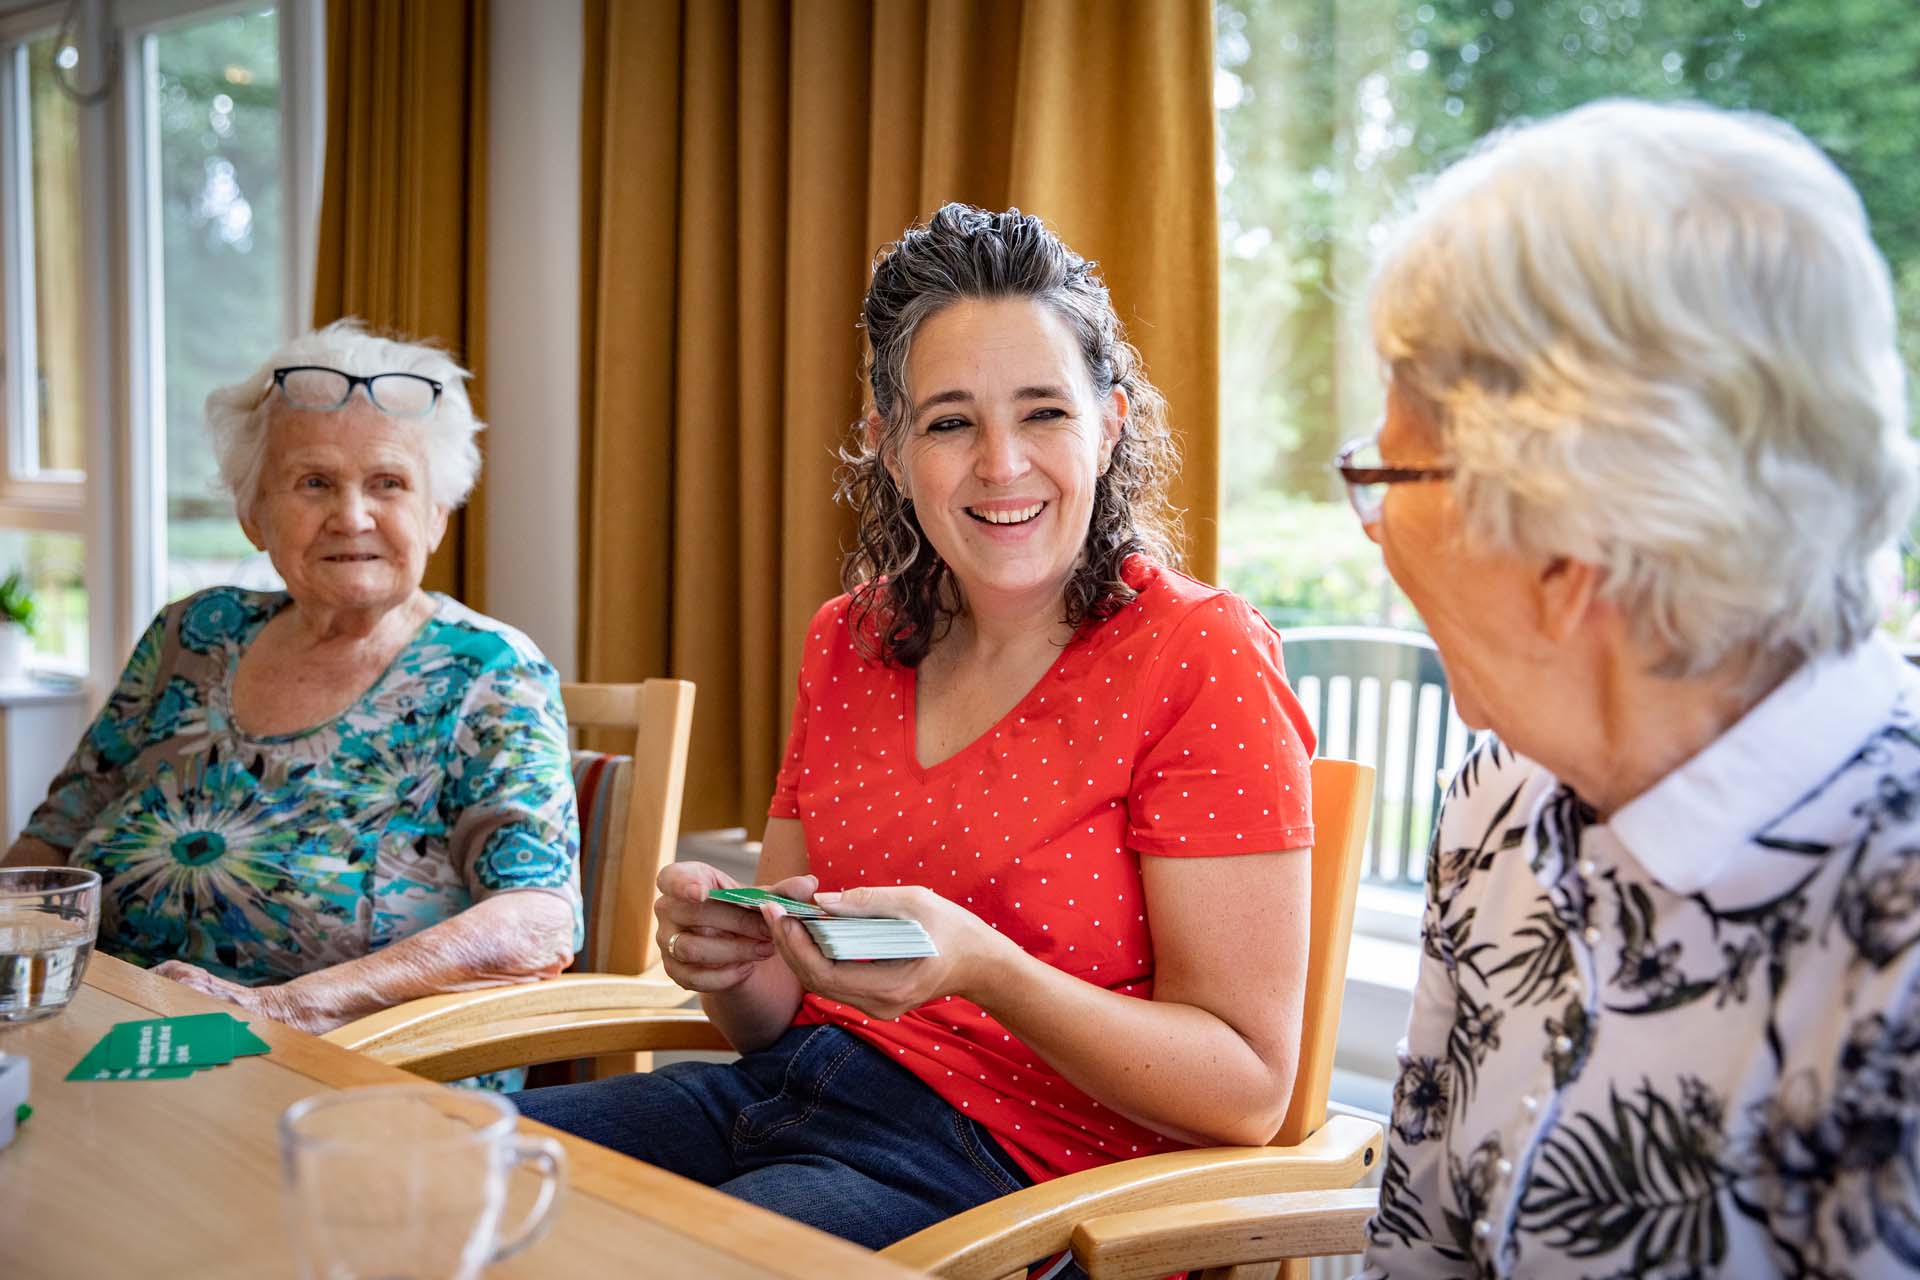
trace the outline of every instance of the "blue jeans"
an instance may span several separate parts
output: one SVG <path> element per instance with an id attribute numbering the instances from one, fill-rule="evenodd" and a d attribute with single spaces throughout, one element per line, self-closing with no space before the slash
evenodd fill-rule
<path id="1" fill-rule="evenodd" d="M 822 1026 L 792 1028 L 770 1046 L 730 1064 L 684 1063 L 596 1082 L 525 1091 L 512 1098 L 524 1115 L 676 1173 L 866 1247 L 881 1248 L 959 1212 L 1030 1185 L 1029 1180 L 982 1127 L 946 1102 L 908 1071 L 842 1028 Z"/>

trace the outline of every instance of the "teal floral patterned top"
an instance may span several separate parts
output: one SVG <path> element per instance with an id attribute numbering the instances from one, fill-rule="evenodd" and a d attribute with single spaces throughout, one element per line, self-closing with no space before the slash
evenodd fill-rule
<path id="1" fill-rule="evenodd" d="M 356 958 L 436 924 L 492 893 L 533 888 L 562 895 L 573 905 L 580 946 L 579 840 L 563 708 L 555 672 L 527 637 L 440 595 L 431 619 L 366 693 L 335 720 L 299 733 L 255 738 L 237 726 L 230 706 L 239 658 L 268 621 L 290 602 L 288 594 L 219 587 L 167 607 L 143 635 L 111 696 L 24 830 L 104 879 L 99 946 L 143 966 L 178 957 L 245 985 L 281 981 Z"/>

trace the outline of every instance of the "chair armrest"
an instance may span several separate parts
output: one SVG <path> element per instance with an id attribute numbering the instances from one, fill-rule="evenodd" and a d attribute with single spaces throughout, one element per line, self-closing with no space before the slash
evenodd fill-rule
<path id="1" fill-rule="evenodd" d="M 463 1034 L 480 1035 L 502 1021 L 525 1017 L 595 1011 L 672 1008 L 688 1003 L 693 994 L 672 983 L 656 970 L 639 976 L 608 974 L 566 974 L 537 982 L 501 986 L 423 997 L 374 1013 L 322 1035 L 327 1041 L 388 1061 L 399 1062 L 419 1044 L 445 1045 L 459 1042 Z"/>
<path id="2" fill-rule="evenodd" d="M 1365 1224 L 1377 1209 L 1378 1193 L 1373 1187 L 1291 1192 L 1158 1207 L 1091 1219 L 1074 1230 L 1071 1243 L 1075 1259 L 1093 1280 L 1148 1280 L 1182 1270 L 1249 1265 L 1299 1258 L 1360 1253 L 1366 1248 Z"/>
<path id="3" fill-rule="evenodd" d="M 1246 1147 L 1193 1149 L 1120 1162 L 1045 1182 L 980 1206 L 916 1233 L 880 1252 L 889 1259 L 913 1269 L 951 1277 L 1001 1277 L 1025 1267 L 1026 1263 L 1066 1249 L 1076 1226 L 1091 1219 L 1161 1205 L 1213 1200 L 1238 1195 L 1349 1187 L 1363 1178 L 1380 1157 L 1382 1134 L 1378 1124 L 1348 1116 L 1335 1116 L 1303 1142 L 1291 1147 Z"/>
<path id="4" fill-rule="evenodd" d="M 544 1062 L 664 1050 L 702 1050 L 732 1052 L 733 1048 L 697 1008 L 594 1010 L 506 1019 L 441 1041 L 415 1041 L 393 1056 L 377 1055 L 380 1060 L 434 1080 L 452 1081 L 487 1072 Z"/>

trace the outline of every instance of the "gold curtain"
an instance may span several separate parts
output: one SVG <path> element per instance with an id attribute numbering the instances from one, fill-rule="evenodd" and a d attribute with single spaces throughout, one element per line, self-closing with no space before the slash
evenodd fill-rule
<path id="1" fill-rule="evenodd" d="M 327 104 L 325 175 L 319 220 L 314 318 L 317 325 L 356 315 L 373 329 L 442 345 L 475 374 L 469 388 L 476 413 L 484 420 L 487 0 L 327 0 Z M 427 567 L 424 584 L 482 609 L 484 468 L 480 487 L 449 523 L 447 536 Z"/>
<path id="2" fill-rule="evenodd" d="M 761 825 L 783 742 L 805 629 L 816 606 L 834 593 L 851 523 L 831 501 L 836 450 L 861 412 L 859 308 L 874 251 L 947 200 L 1040 213 L 1074 249 L 1097 260 L 1182 436 L 1190 570 L 1213 573 L 1217 495 L 1217 282 L 1210 6 L 1195 0 L 588 0 L 583 142 L 582 667 L 589 680 L 632 680 L 669 672 L 699 686 L 684 826 Z"/>

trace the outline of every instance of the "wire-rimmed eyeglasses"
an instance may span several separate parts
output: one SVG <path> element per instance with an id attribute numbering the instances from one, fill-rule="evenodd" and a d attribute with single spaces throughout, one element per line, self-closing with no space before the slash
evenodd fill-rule
<path id="1" fill-rule="evenodd" d="M 441 382 L 413 373 L 391 372 L 367 376 L 352 375 L 330 367 L 305 365 L 275 368 L 272 379 L 290 405 L 303 410 L 326 412 L 344 407 L 356 386 L 363 388 L 370 403 L 389 417 L 407 419 L 424 418 L 433 412 L 444 389 Z"/>
<path id="2" fill-rule="evenodd" d="M 1380 457 L 1377 431 L 1372 435 L 1352 441 L 1342 447 L 1333 464 L 1345 483 L 1350 503 L 1363 524 L 1372 524 L 1379 521 L 1388 486 L 1395 484 L 1450 479 L 1456 471 L 1452 465 L 1411 466 L 1386 465 Z"/>

